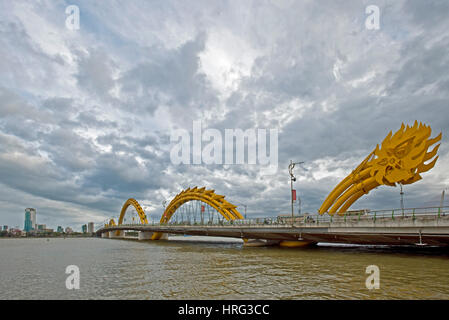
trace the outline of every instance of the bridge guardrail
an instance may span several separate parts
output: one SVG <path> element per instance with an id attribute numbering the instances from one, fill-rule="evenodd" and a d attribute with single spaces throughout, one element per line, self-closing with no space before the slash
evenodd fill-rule
<path id="1" fill-rule="evenodd" d="M 438 219 L 442 217 L 449 216 L 449 207 L 428 207 L 426 208 L 417 208 L 397 209 L 369 211 L 367 210 L 356 213 L 352 212 L 341 215 L 336 215 L 332 216 L 326 215 L 310 215 L 298 216 L 294 218 L 293 225 L 296 227 L 303 225 L 313 225 L 328 224 L 346 222 L 354 222 L 371 221 L 375 223 L 377 220 L 384 221 L 399 219 L 409 219 L 414 220 L 420 218 Z M 158 226 L 185 226 L 208 227 L 220 227 L 224 226 L 231 227 L 258 227 L 262 226 L 281 227 L 285 227 L 292 226 L 292 219 L 284 217 L 269 217 L 265 218 L 257 218 L 237 220 L 224 221 L 215 224 L 207 223 L 181 223 L 171 222 L 164 224 L 153 221 L 145 225 Z M 123 224 L 120 226 L 129 227 L 143 226 L 142 224 Z"/>

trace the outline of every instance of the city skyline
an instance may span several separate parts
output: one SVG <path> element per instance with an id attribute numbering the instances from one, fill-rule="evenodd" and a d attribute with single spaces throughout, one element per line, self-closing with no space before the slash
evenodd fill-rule
<path id="1" fill-rule="evenodd" d="M 8 225 L 0 222 L 0 230 L 14 229 L 18 229 L 25 232 L 33 232 L 49 230 L 55 230 L 55 232 L 61 232 L 60 229 L 70 228 L 72 227 L 66 224 L 65 228 L 60 225 L 57 225 L 53 228 L 49 228 L 47 224 L 37 223 L 37 216 L 38 216 L 36 208 L 25 208 L 25 218 L 22 226 L 17 225 L 11 226 L 13 225 Z M 86 233 L 95 233 L 95 222 L 88 222 L 84 224 L 80 227 L 82 232 Z M 84 227 L 86 228 L 85 232 L 84 231 Z"/>
<path id="2" fill-rule="evenodd" d="M 147 205 L 145 212 L 153 217 L 162 216 L 163 204 L 187 187 L 204 186 L 215 190 L 231 202 L 246 204 L 248 217 L 275 216 L 290 212 L 290 188 L 287 168 L 290 161 L 305 161 L 302 168 L 295 168 L 297 194 L 301 199 L 301 212 L 316 213 L 326 196 L 389 132 L 398 130 L 403 122 L 411 126 L 417 119 L 433 128 L 432 136 L 444 132 L 437 165 L 416 184 L 404 187 L 405 207 L 439 206 L 442 190 L 449 186 L 449 116 L 447 103 L 449 96 L 449 61 L 445 52 L 449 42 L 449 21 L 441 16 L 449 10 L 449 3 L 437 1 L 426 5 L 419 1 L 380 2 L 380 28 L 373 30 L 366 27 L 367 3 L 284 1 L 248 1 L 243 3 L 199 1 L 185 6 L 182 2 L 170 1 L 158 5 L 144 1 L 97 3 L 82 1 L 0 2 L 0 58 L 0 182 L 0 222 L 6 225 L 23 225 L 23 208 L 38 208 L 42 224 L 80 227 L 88 221 L 101 223 L 107 218 L 118 215 L 124 202 L 132 197 Z M 226 129 L 275 129 L 279 131 L 278 170 L 273 176 L 263 176 L 258 165 L 173 164 L 170 158 L 172 130 L 180 128 L 192 133 L 194 121 L 200 120 L 204 129 L 214 129 L 223 135 Z M 380 187 L 358 202 L 355 208 L 383 209 L 400 207 L 400 188 Z M 80 10 L 80 30 L 66 28 L 66 7 L 74 3 Z"/>

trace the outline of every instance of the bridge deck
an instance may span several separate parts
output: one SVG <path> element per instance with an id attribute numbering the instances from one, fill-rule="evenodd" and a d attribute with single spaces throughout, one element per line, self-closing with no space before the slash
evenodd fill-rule
<path id="1" fill-rule="evenodd" d="M 331 219 L 323 220 L 306 218 L 301 221 L 295 221 L 294 225 L 282 223 L 265 222 L 253 223 L 246 221 L 235 221 L 220 225 L 177 225 L 173 224 L 123 225 L 104 228 L 97 231 L 98 234 L 109 231 L 126 230 L 192 235 L 275 240 L 301 240 L 315 242 L 324 242 L 366 244 L 407 245 L 414 245 L 449 246 L 449 215 L 440 213 L 415 216 L 407 215 L 394 217 L 394 215 L 337 217 Z"/>

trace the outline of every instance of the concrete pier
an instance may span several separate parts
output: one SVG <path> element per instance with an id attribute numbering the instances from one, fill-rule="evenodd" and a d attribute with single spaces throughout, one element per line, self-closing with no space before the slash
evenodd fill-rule
<path id="1" fill-rule="evenodd" d="M 261 247 L 278 245 L 280 241 L 276 240 L 257 239 L 246 239 L 243 244 L 244 247 Z"/>
<path id="2" fill-rule="evenodd" d="M 151 240 L 151 238 L 153 234 L 153 232 L 144 231 L 140 231 L 138 236 L 138 240 L 140 241 L 147 240 Z"/>
<path id="3" fill-rule="evenodd" d="M 168 233 L 163 233 L 163 234 L 159 240 L 168 240 Z"/>
<path id="4" fill-rule="evenodd" d="M 125 231 L 123 230 L 119 230 L 117 231 L 110 231 L 109 234 L 109 238 L 116 239 L 120 239 L 125 238 Z"/>

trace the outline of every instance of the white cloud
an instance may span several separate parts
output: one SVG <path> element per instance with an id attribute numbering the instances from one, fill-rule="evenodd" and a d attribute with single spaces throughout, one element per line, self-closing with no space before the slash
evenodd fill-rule
<path id="1" fill-rule="evenodd" d="M 258 56 L 258 51 L 250 46 L 250 44 L 238 35 L 233 33 L 228 29 L 220 29 L 214 28 L 209 30 L 205 50 L 199 55 L 201 60 L 201 66 L 203 71 L 211 80 L 216 89 L 226 96 L 230 93 L 238 89 L 239 84 L 243 77 L 250 76 L 254 61 Z"/>

